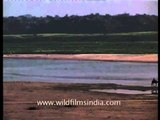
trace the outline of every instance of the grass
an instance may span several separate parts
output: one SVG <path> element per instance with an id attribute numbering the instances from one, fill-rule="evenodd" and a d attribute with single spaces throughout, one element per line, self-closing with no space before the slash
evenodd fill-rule
<path id="1" fill-rule="evenodd" d="M 158 49 L 158 32 L 154 32 L 150 31 L 152 32 L 142 32 L 124 33 L 102 34 L 61 34 L 57 33 L 51 34 L 52 33 L 44 34 L 39 34 L 35 35 L 31 34 L 11 35 L 3 35 L 4 40 L 3 41 L 3 52 L 4 54 L 8 54 L 33 53 L 45 53 L 49 54 L 50 53 L 64 53 L 68 54 L 81 53 L 98 53 L 127 54 L 142 54 L 157 53 Z"/>

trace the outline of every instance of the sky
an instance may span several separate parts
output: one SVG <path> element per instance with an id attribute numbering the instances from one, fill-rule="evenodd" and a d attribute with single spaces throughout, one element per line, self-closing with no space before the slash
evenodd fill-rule
<path id="1" fill-rule="evenodd" d="M 44 16 L 48 15 L 53 16 L 57 15 L 61 16 L 65 16 L 66 14 L 71 15 L 85 15 L 93 13 L 98 13 L 102 15 L 108 14 L 113 15 L 121 14 L 125 13 L 129 13 L 131 15 L 139 14 L 158 15 L 158 0 L 3 0 L 3 16 L 17 16 L 21 15 L 30 14 L 34 16 Z"/>

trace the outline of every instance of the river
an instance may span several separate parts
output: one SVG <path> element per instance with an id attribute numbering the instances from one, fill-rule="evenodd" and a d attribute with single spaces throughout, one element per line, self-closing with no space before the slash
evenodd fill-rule
<path id="1" fill-rule="evenodd" d="M 158 76 L 158 63 L 149 63 L 127 62 L 118 62 L 96 61 L 91 61 L 69 60 L 59 60 L 39 59 L 20 59 L 4 58 L 3 61 L 3 80 L 6 81 L 41 81 L 46 82 L 67 83 L 112 83 L 124 85 L 148 86 L 149 86 L 153 77 L 157 78 Z"/>

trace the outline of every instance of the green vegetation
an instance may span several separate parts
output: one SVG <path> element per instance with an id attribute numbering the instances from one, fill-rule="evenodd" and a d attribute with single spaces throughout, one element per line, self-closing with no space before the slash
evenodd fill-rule
<path id="1" fill-rule="evenodd" d="M 35 34 L 5 35 L 3 36 L 4 40 L 3 41 L 3 53 L 6 54 L 11 54 L 18 53 L 16 54 L 25 53 L 64 53 L 68 54 L 81 53 L 100 53 L 131 54 L 140 54 L 157 53 L 158 49 L 158 37 L 157 32 L 133 32 L 131 33 L 125 33 L 105 34 L 61 34 L 57 33 L 51 34 L 44 33 L 46 34 Z"/>
<path id="2" fill-rule="evenodd" d="M 27 34 L 48 33 L 70 33 L 76 34 L 83 33 L 81 34 L 96 33 L 107 33 L 105 34 L 112 33 L 120 33 L 131 32 L 152 31 L 158 31 L 158 16 L 152 15 L 147 15 L 145 14 L 141 15 L 137 14 L 135 15 L 131 15 L 124 13 L 125 14 L 111 15 L 107 14 L 105 15 L 101 15 L 97 13 L 98 14 L 92 14 L 81 16 L 74 15 L 68 16 L 68 15 L 61 17 L 57 15 L 53 16 L 46 15 L 48 16 L 44 17 L 38 17 L 30 15 L 24 15 L 15 17 L 13 16 L 7 17 L 3 17 L 3 33 L 6 34 Z"/>

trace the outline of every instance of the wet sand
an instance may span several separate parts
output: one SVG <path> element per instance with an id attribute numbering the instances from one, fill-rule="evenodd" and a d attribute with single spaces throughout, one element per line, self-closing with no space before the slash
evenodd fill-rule
<path id="1" fill-rule="evenodd" d="M 6 54 L 2 56 L 5 58 L 22 58 L 39 59 L 57 59 L 62 60 L 60 59 L 65 60 L 63 59 L 68 60 L 94 60 L 111 61 L 117 61 L 134 62 L 157 62 L 158 60 L 158 55 L 156 54 Z"/>
<path id="2" fill-rule="evenodd" d="M 158 100 L 157 95 L 134 95 L 126 94 L 106 93 L 102 93 L 98 92 L 90 91 L 90 89 L 115 89 L 119 88 L 124 89 L 147 90 L 149 90 L 149 87 L 139 87 L 119 86 L 115 84 L 62 84 L 54 83 L 32 82 L 4 82 L 4 120 L 157 120 L 158 113 L 157 112 L 158 106 L 157 102 Z M 95 99 L 104 100 L 121 100 L 121 106 L 37 106 L 36 101 L 39 100 L 61 100 L 63 99 L 71 99 L 84 100 L 88 99 L 89 100 L 97 100 Z"/>

